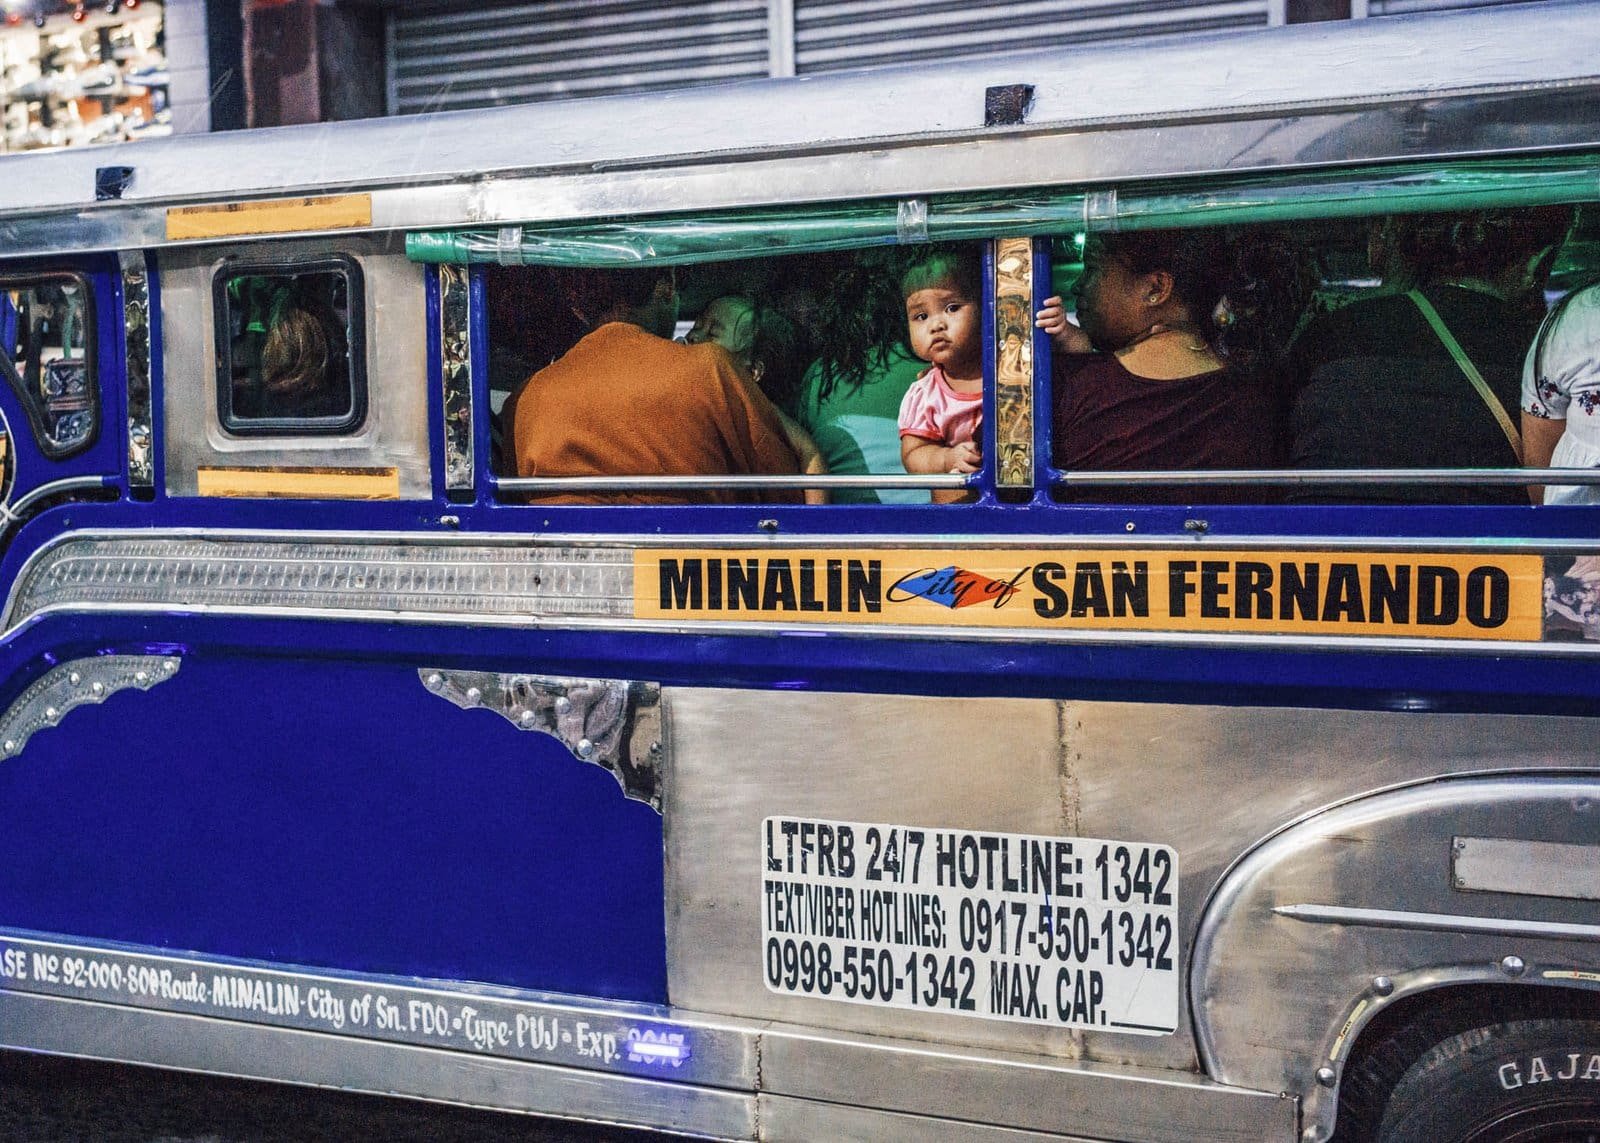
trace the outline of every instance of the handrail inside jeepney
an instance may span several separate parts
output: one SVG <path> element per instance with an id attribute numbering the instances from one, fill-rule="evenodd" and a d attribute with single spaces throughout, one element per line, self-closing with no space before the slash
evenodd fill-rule
<path id="1" fill-rule="evenodd" d="M 825 488 L 887 490 L 962 489 L 973 485 L 970 476 L 959 474 L 904 475 L 899 474 L 861 475 L 846 474 L 808 475 L 785 474 L 777 475 L 744 474 L 732 475 L 640 475 L 521 477 L 496 477 L 493 486 L 503 492 L 680 490 L 697 491 L 755 489 L 812 489 Z"/>
<path id="2" fill-rule="evenodd" d="M 1274 485 L 1297 486 L 1405 484 L 1488 485 L 1600 485 L 1600 469 L 1538 468 L 1399 468 L 1391 469 L 1291 469 L 1063 471 L 1051 469 L 1048 482 L 1054 488 L 1096 486 L 1143 485 Z"/>

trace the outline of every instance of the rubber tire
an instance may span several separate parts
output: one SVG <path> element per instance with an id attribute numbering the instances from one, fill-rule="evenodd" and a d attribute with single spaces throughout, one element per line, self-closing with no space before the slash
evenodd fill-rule
<path id="1" fill-rule="evenodd" d="M 1477 1026 L 1460 1011 L 1402 1029 L 1355 1060 L 1344 1082 L 1335 1140 L 1341 1143 L 1600 1143 L 1600 1020 L 1547 1017 L 1499 1020 L 1488 1014 Z"/>

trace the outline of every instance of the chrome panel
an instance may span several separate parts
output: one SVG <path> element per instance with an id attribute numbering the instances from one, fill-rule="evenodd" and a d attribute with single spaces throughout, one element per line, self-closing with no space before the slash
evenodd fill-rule
<path id="1" fill-rule="evenodd" d="M 494 711 L 521 730 L 543 732 L 563 743 L 576 757 L 610 771 L 628 797 L 643 801 L 660 811 L 665 758 L 660 685 L 655 683 L 423 669 L 418 672 L 425 688 L 464 709 L 482 708 Z"/>
<path id="2" fill-rule="evenodd" d="M 1085 1136 L 1023 1131 L 972 1122 L 890 1112 L 787 1097 L 763 1095 L 758 1098 L 757 1112 L 762 1140 L 774 1143 L 815 1143 L 820 1140 L 862 1140 L 877 1143 L 1031 1143 L 1096 1143 Z"/>
<path id="3" fill-rule="evenodd" d="M 1600 845 L 1591 843 L 1575 846 L 1503 838 L 1457 837 L 1452 844 L 1454 886 L 1465 891 L 1483 891 L 1600 900 Z M 1592 939 L 1600 939 L 1600 926 L 1593 926 Z"/>
<path id="4" fill-rule="evenodd" d="M 621 547 L 417 542 L 397 544 L 296 540 L 238 540 L 175 537 L 110 539 L 78 538 L 52 546 L 29 564 L 15 585 L 9 613 L 17 619 L 52 607 L 78 607 L 85 603 L 147 607 L 226 608 L 299 607 L 335 614 L 347 612 L 432 613 L 459 617 L 626 616 L 632 610 L 632 553 Z"/>
<path id="5" fill-rule="evenodd" d="M 441 370 L 443 386 L 443 419 L 442 434 L 445 447 L 445 487 L 447 492 L 472 491 L 475 471 L 472 389 L 472 312 L 469 273 L 465 267 L 441 266 L 437 268 L 440 299 Z"/>
<path id="6" fill-rule="evenodd" d="M 77 707 L 102 703 L 120 691 L 131 689 L 147 690 L 174 677 L 181 663 L 176 656 L 106 655 L 75 660 L 55 666 L 23 691 L 0 716 L 0 758 L 12 758 L 22 753 L 33 734 L 58 725 Z"/>
<path id="7" fill-rule="evenodd" d="M 762 1035 L 763 1091 L 841 1104 L 988 1123 L 1032 1131 L 1083 1130 L 1095 1138 L 1134 1143 L 1262 1143 L 1295 1139 L 1297 1104 L 1276 1091 L 1260 1092 L 1226 1087 L 1189 1074 L 1008 1056 L 1001 1068 L 983 1057 L 912 1044 L 885 1044 L 859 1036 L 814 1034 L 777 1029 Z"/>
<path id="8" fill-rule="evenodd" d="M 1556 984 L 1568 973 L 1600 973 L 1600 942 L 1592 904 L 1583 900 L 1455 891 L 1450 874 L 1454 838 L 1502 833 L 1510 822 L 1527 839 L 1568 846 L 1592 845 L 1600 821 L 1600 775 L 1594 772 L 1591 722 L 1573 719 L 1440 719 L 1405 720 L 1446 734 L 1395 742 L 1385 758 L 1391 782 L 1473 769 L 1458 763 L 1476 759 L 1479 770 L 1527 768 L 1531 773 L 1432 781 L 1354 799 L 1282 830 L 1238 861 L 1218 886 L 1199 923 L 1193 954 L 1191 994 L 1200 1052 L 1209 1073 L 1225 1083 L 1295 1092 L 1305 1101 L 1309 1138 L 1328 1137 L 1338 1090 L 1317 1085 L 1318 1067 L 1338 1069 L 1351 1047 L 1350 1031 L 1371 1015 L 1359 1002 L 1379 991 L 1374 979 L 1500 979 Z M 1282 902 L 1317 902 L 1325 924 L 1308 924 L 1279 910 Z M 1286 764 L 1281 770 L 1316 782 L 1324 773 Z M 1536 773 L 1563 766 L 1587 773 L 1564 777 Z M 1339 744 L 1316 727 L 1322 750 Z M 1331 907 L 1355 911 L 1345 924 Z M 1403 928 L 1382 922 L 1407 919 Z"/>
<path id="9" fill-rule="evenodd" d="M 668 687 L 663 695 L 673 714 L 668 728 L 673 770 L 664 806 L 668 969 L 673 1002 L 698 1010 L 984 1048 L 1001 1048 L 1070 1057 L 1078 1054 L 1080 1033 L 1012 1022 L 842 1003 L 770 993 L 762 980 L 761 932 L 762 880 L 761 822 L 772 815 L 1051 835 L 1080 834 L 1075 753 L 1064 739 L 1058 706 L 1050 702 L 821 693 L 736 691 Z"/>
<path id="10" fill-rule="evenodd" d="M 998 239 L 994 245 L 995 403 L 996 481 L 998 487 L 1013 489 L 1032 487 L 1034 467 L 1034 323 L 1034 241 L 1026 238 Z"/>
<path id="11" fill-rule="evenodd" d="M 131 487 L 146 489 L 154 488 L 154 451 L 151 388 L 151 343 L 148 270 L 143 252 L 123 250 L 119 255 L 121 271 L 125 353 L 124 359 L 127 390 L 128 478 Z"/>
<path id="12" fill-rule="evenodd" d="M 1211 962 L 1189 971 L 1194 937 L 1212 890 L 1228 866 L 1265 836 L 1331 804 L 1406 782 L 1485 771 L 1593 768 L 1592 722 L 1574 718 L 915 697 L 666 688 L 674 771 L 665 802 L 668 902 L 668 965 L 674 1002 L 694 1009 L 935 1042 L 1188 1071 L 1200 1068 L 1188 1009 L 1175 1036 L 1134 1038 L 1107 1032 L 1061 1033 L 1020 1025 L 799 998 L 768 992 L 760 973 L 760 823 L 768 814 L 1166 843 L 1179 851 L 1181 968 L 1197 990 Z M 1303 975 L 1259 978 L 1197 993 L 1208 1023 L 1225 1022 L 1215 1038 L 1232 1046 L 1260 1026 L 1282 1028 L 1274 1059 L 1317 1055 L 1326 1006 L 1340 1009 L 1352 994 L 1329 981 L 1326 952 L 1345 932 L 1276 918 L 1263 906 L 1276 936 L 1269 953 L 1234 954 Z M 1210 1072 L 1220 1081 L 1257 1090 L 1296 1090 L 1312 1071 L 1283 1065 L 1271 1075 Z M 1357 888 L 1342 881 L 1342 894 L 1285 894 L 1274 900 L 1377 904 L 1343 899 Z M 1437 849 L 1435 886 L 1448 897 L 1449 836 Z M 1402 845 L 1394 862 L 1414 881 L 1422 859 Z M 1394 940 L 1425 946 L 1462 938 L 1396 933 Z M 1528 911 L 1521 897 L 1508 916 L 1562 920 Z M 1582 902 L 1553 901 L 1552 908 L 1582 908 Z M 1429 912 L 1465 912 L 1456 902 Z M 1262 774 L 1296 776 L 1263 783 Z"/>
<path id="13" fill-rule="evenodd" d="M 333 1089 L 409 1097 L 469 1106 L 554 1115 L 728 1139 L 756 1139 L 755 1098 L 747 1093 L 465 1054 L 458 1052 L 64 999 L 0 991 L 0 1046 L 50 1054 L 153 1065 L 213 1075 L 289 1082 Z"/>
<path id="14" fill-rule="evenodd" d="M 198 490 L 198 469 L 211 466 L 396 468 L 402 498 L 425 499 L 431 494 L 427 409 L 427 339 L 423 269 L 390 252 L 382 240 L 352 237 L 328 241 L 219 246 L 169 252 L 160 259 L 164 374 L 165 479 L 170 496 L 195 496 Z M 332 249 L 351 255 L 365 278 L 367 411 L 365 424 L 346 435 L 267 436 L 237 437 L 225 433 L 218 418 L 212 280 L 228 257 L 275 262 L 324 256 Z"/>
<path id="15" fill-rule="evenodd" d="M 687 162 L 903 139 L 959 139 L 982 128 L 986 87 L 1027 81 L 1035 90 L 1027 134 L 1050 129 L 1267 115 L 1303 149 L 1306 110 L 1334 111 L 1415 97 L 1431 100 L 1419 122 L 1396 108 L 1376 119 L 1389 129 L 1346 136 L 1321 157 L 1370 161 L 1397 144 L 1426 144 L 1428 151 L 1503 149 L 1499 120 L 1468 117 L 1444 100 L 1449 94 L 1505 91 L 1526 98 L 1560 96 L 1562 85 L 1595 80 L 1596 6 L 1592 3 L 1543 3 L 1534 8 L 1453 13 L 1442 17 L 1328 24 L 1037 51 L 942 62 L 935 75 L 922 63 L 795 81 L 756 81 L 708 89 L 192 137 L 0 160 L 0 169 L 28 171 L 0 181 L 0 212 L 26 215 L 60 208 L 60 187 L 76 190 L 88 226 L 107 212 L 92 208 L 94 167 L 125 163 L 139 172 L 124 198 L 135 205 L 176 200 L 318 193 L 355 185 L 430 186 L 469 172 L 478 177 L 528 171 L 609 171 L 663 160 L 667 153 Z M 1567 113 L 1535 119 L 1548 132 L 1583 122 L 1578 108 L 1556 104 Z M 1557 141 L 1507 124 L 1502 130 L 1536 147 Z M 746 116 L 726 116 L 729 101 L 754 110 Z"/>

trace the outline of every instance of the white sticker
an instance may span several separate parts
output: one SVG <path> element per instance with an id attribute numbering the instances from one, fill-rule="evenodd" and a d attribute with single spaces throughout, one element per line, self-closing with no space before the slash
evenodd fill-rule
<path id="1" fill-rule="evenodd" d="M 1177 856 L 1171 848 L 1154 844 L 771 817 L 763 821 L 762 973 L 769 990 L 787 995 L 1060 1026 L 1160 1036 L 1176 1031 L 1178 1014 Z"/>

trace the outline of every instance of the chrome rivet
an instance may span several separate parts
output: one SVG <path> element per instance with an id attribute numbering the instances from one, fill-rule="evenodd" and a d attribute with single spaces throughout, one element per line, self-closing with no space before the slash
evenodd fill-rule
<path id="1" fill-rule="evenodd" d="M 82 681 L 82 676 L 80 672 L 74 671 L 69 674 L 69 682 L 73 685 L 79 685 Z"/>
<path id="2" fill-rule="evenodd" d="M 1452 847 L 1455 853 L 1459 853 L 1464 852 L 1466 845 L 1465 839 L 1461 838 L 1457 838 L 1453 840 Z"/>
<path id="3" fill-rule="evenodd" d="M 1371 986 L 1374 993 L 1381 997 L 1387 997 L 1393 993 L 1395 986 L 1393 980 L 1389 977 L 1380 975 L 1374 978 Z"/>
<path id="4" fill-rule="evenodd" d="M 178 662 L 174 659 L 168 659 L 163 662 L 163 669 L 169 672 L 174 671 L 178 668 Z"/>
<path id="5" fill-rule="evenodd" d="M 571 709 L 571 702 L 569 698 L 563 696 L 557 698 L 554 704 L 555 709 L 558 714 L 567 714 Z"/>
<path id="6" fill-rule="evenodd" d="M 93 694 L 99 695 L 104 693 L 105 688 L 103 683 L 97 681 L 91 684 L 90 689 Z"/>
<path id="7" fill-rule="evenodd" d="M 433 672 L 428 675 L 425 680 L 425 685 L 432 689 L 438 689 L 443 683 L 443 676 L 437 672 Z"/>
<path id="8" fill-rule="evenodd" d="M 663 746 L 660 741 L 652 742 L 649 748 L 649 753 L 654 756 L 659 756 L 663 750 Z"/>
<path id="9" fill-rule="evenodd" d="M 780 525 L 778 520 L 770 518 L 759 521 L 758 528 L 762 531 L 771 534 L 778 533 Z"/>
<path id="10" fill-rule="evenodd" d="M 1184 530 L 1193 534 L 1199 535 L 1203 535 L 1209 531 L 1209 521 L 1202 519 L 1186 519 L 1183 524 Z"/>
<path id="11" fill-rule="evenodd" d="M 1318 1069 L 1315 1074 L 1316 1082 L 1321 1086 L 1327 1088 L 1333 1088 L 1337 1078 L 1336 1073 L 1332 1067 L 1324 1066 Z"/>
<path id="12" fill-rule="evenodd" d="M 1501 971 L 1506 975 L 1514 978 L 1522 976 L 1526 970 L 1526 965 L 1522 958 L 1514 955 L 1509 955 L 1501 959 L 1499 966 Z"/>
<path id="13" fill-rule="evenodd" d="M 1301 1138 L 1308 1143 L 1317 1143 L 1321 1138 L 1321 1134 L 1318 1126 L 1309 1126 L 1302 1130 Z"/>
<path id="14" fill-rule="evenodd" d="M 532 710 L 523 710 L 520 714 L 518 718 L 519 723 L 524 726 L 533 726 L 537 720 L 537 714 Z"/>
<path id="15" fill-rule="evenodd" d="M 576 753 L 580 758 L 587 759 L 593 755 L 594 751 L 594 743 L 585 737 L 577 742 Z"/>
<path id="16" fill-rule="evenodd" d="M 6 740 L 3 744 L 4 753 L 8 755 L 14 753 L 17 749 L 17 744 L 15 740 Z"/>
<path id="17" fill-rule="evenodd" d="M 148 672 L 144 671 L 140 671 L 135 674 L 134 678 L 136 683 L 143 683 L 148 682 L 149 678 Z"/>
<path id="18" fill-rule="evenodd" d="M 47 706 L 44 712 L 44 716 L 46 720 L 53 722 L 59 718 L 60 714 L 59 709 L 53 706 Z"/>
<path id="19" fill-rule="evenodd" d="M 482 698 L 482 691 L 476 687 L 471 687 L 466 690 L 465 696 L 468 702 L 475 704 L 479 703 Z"/>

